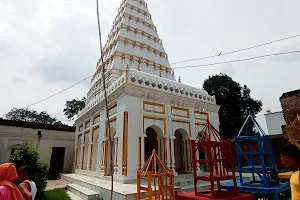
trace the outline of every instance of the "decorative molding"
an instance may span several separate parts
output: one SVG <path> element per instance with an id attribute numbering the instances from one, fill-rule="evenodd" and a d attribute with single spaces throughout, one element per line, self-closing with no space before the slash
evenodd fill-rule
<path id="1" fill-rule="evenodd" d="M 109 116 L 113 115 L 114 114 L 116 113 L 111 113 L 111 111 L 113 111 L 116 107 L 117 109 L 117 104 L 114 104 L 114 105 L 108 108 L 108 110 Z M 111 124 L 111 119 L 110 122 Z"/>
<path id="2" fill-rule="evenodd" d="M 106 170 L 105 167 L 106 169 L 105 164 L 105 145 L 106 141 L 102 141 L 102 151 L 101 155 L 102 153 L 101 160 L 101 167 L 100 171 L 102 171 L 102 172 Z"/>
<path id="3" fill-rule="evenodd" d="M 195 123 L 195 125 L 201 126 L 205 126 L 207 124 L 203 123 Z"/>
<path id="4" fill-rule="evenodd" d="M 105 53 L 104 55 L 109 51 L 111 44 L 113 44 L 115 40 L 115 37 L 119 32 L 122 28 L 132 32 L 136 34 L 138 33 L 154 41 L 155 43 L 162 44 L 162 40 L 159 38 L 155 36 L 150 33 L 146 32 L 142 30 L 126 24 L 121 19 L 123 19 L 124 18 L 120 18 L 120 22 L 119 20 L 118 23 L 115 27 L 114 26 L 109 36 L 108 41 L 106 44 L 104 52 Z M 139 19 L 135 17 L 132 15 L 125 13 L 123 17 L 128 19 L 129 20 L 135 20 L 133 21 L 139 22 L 150 29 L 154 29 L 155 26 L 154 26 L 149 23 L 145 21 L 140 18 Z"/>
<path id="5" fill-rule="evenodd" d="M 98 143 L 99 135 L 99 131 L 100 127 L 98 124 L 97 126 L 93 127 L 92 134 L 92 140 L 90 144 L 90 163 L 89 170 L 94 171 L 97 169 L 95 167 L 94 170 L 92 166 L 93 164 L 95 162 L 97 161 L 93 161 L 94 149 L 94 145 Z"/>
<path id="6" fill-rule="evenodd" d="M 132 62 L 134 61 L 146 64 L 148 67 L 152 66 L 158 69 L 165 70 L 165 71 L 171 67 L 164 65 L 163 65 L 159 63 L 149 60 L 146 58 L 139 56 L 127 53 L 128 52 L 123 52 L 119 51 L 116 49 L 109 57 L 105 59 L 104 63 L 107 67 L 113 60 L 114 59 L 118 57 L 122 59 L 128 59 L 128 61 Z M 166 61 L 167 63 L 167 60 Z"/>
<path id="7" fill-rule="evenodd" d="M 189 109 L 183 108 L 172 106 L 171 107 L 171 114 L 174 116 L 188 118 L 190 118 L 190 114 Z M 187 112 L 186 113 L 186 115 L 175 114 L 174 115 L 173 110 L 178 110 Z"/>
<path id="8" fill-rule="evenodd" d="M 115 138 L 115 146 L 114 144 L 115 152 L 115 156 L 114 169 L 114 173 L 117 174 L 118 174 L 118 151 L 119 139 L 117 138 Z"/>
<path id="9" fill-rule="evenodd" d="M 83 122 L 79 127 L 79 132 L 82 132 L 83 130 Z"/>
<path id="10" fill-rule="evenodd" d="M 141 152 L 142 154 L 141 149 L 141 136 L 138 136 L 138 167 L 140 170 L 141 166 Z"/>
<path id="11" fill-rule="evenodd" d="M 150 19 L 151 19 L 151 15 L 147 12 L 132 5 L 127 2 L 128 3 L 123 2 L 125 3 L 122 3 L 118 11 L 118 13 L 113 23 L 113 28 L 111 29 L 109 35 L 108 33 L 108 38 L 112 35 L 112 33 L 119 22 L 123 17 L 125 13 L 125 8 L 127 7 L 131 9 L 136 10 L 138 12 L 143 14 L 144 16 L 149 18 Z M 151 28 L 155 31 L 156 31 L 156 27 L 155 26 L 150 24 L 150 27 L 149 27 L 149 23 L 147 23 L 148 27 Z M 108 42 L 109 42 L 109 38 L 107 41 L 107 42 L 104 47 L 104 48 L 106 47 Z"/>
<path id="12" fill-rule="evenodd" d="M 110 141 L 106 140 L 105 142 L 104 153 L 105 157 L 104 155 L 104 174 L 107 174 L 108 170 L 107 164 L 108 156 L 108 142 Z"/>
<path id="13" fill-rule="evenodd" d="M 80 147 L 81 149 L 81 139 L 82 141 L 81 137 L 82 139 L 82 134 L 78 134 L 77 139 L 76 149 L 75 158 L 75 166 L 76 170 L 79 166 L 78 163 L 79 165 L 78 160 L 78 152 Z"/>
<path id="14" fill-rule="evenodd" d="M 159 153 L 160 155 L 161 160 L 163 160 L 163 154 L 164 156 L 163 151 L 163 140 L 161 139 L 159 139 L 160 151 Z"/>
<path id="15" fill-rule="evenodd" d="M 143 130 L 145 130 L 145 119 L 155 120 L 162 121 L 163 121 L 163 125 L 164 127 L 162 131 L 163 131 L 163 136 L 166 136 L 167 131 L 166 130 L 166 118 L 155 117 L 151 116 L 143 116 Z"/>
<path id="16" fill-rule="evenodd" d="M 163 146 L 164 152 L 164 163 L 167 167 L 167 149 L 166 140 L 168 139 L 164 138 L 163 139 L 163 144 L 164 148 Z"/>
<path id="17" fill-rule="evenodd" d="M 174 122 L 188 124 L 188 130 L 189 134 L 188 132 L 189 136 L 190 138 L 192 134 L 191 131 L 191 126 L 190 122 L 181 120 L 173 119 L 172 118 L 172 122 Z"/>
<path id="18" fill-rule="evenodd" d="M 153 102 L 145 101 L 143 101 L 143 111 L 145 112 L 149 112 L 161 114 L 165 114 L 165 104 L 161 104 Z M 156 107 L 160 107 L 162 111 L 158 111 L 152 110 L 146 108 L 147 105 L 155 106 Z"/>
<path id="19" fill-rule="evenodd" d="M 86 137 L 87 139 L 88 141 L 88 137 L 87 138 L 86 135 L 88 136 L 89 133 L 89 131 L 88 131 L 86 132 L 82 135 L 83 137 L 82 152 L 82 163 L 81 168 L 82 170 L 86 170 L 86 168 L 87 162 L 86 165 L 84 161 L 85 159 L 85 155 L 86 151 L 85 153 L 86 141 Z"/>
<path id="20" fill-rule="evenodd" d="M 188 163 L 189 160 L 188 155 L 189 155 L 188 151 L 189 153 L 188 148 L 188 140 L 187 140 L 183 142 L 185 142 L 185 144 L 186 152 L 185 150 L 186 154 L 186 159 L 187 171 L 189 171 L 189 161 Z"/>
<path id="21" fill-rule="evenodd" d="M 207 119 L 209 119 L 209 113 L 208 112 L 204 112 L 195 110 L 194 113 L 196 121 L 197 120 L 204 120 L 206 123 Z M 201 118 L 197 117 L 197 114 L 204 115 L 207 117 L 205 118 Z"/>
<path id="22" fill-rule="evenodd" d="M 171 149 L 172 145 L 172 141 L 173 143 L 172 139 L 169 139 L 169 145 L 170 159 L 170 166 L 171 170 L 173 166 L 172 155 L 173 157 L 172 152 L 172 147 Z"/>
<path id="23" fill-rule="evenodd" d="M 100 122 L 100 114 L 97 114 L 93 119 L 93 125 L 94 125 Z M 99 120 L 99 121 L 98 122 L 98 120 Z"/>
<path id="24" fill-rule="evenodd" d="M 122 174 L 123 176 L 127 176 L 128 170 L 127 168 L 128 164 L 128 112 L 124 112 L 123 130 L 123 143 L 122 160 Z"/>

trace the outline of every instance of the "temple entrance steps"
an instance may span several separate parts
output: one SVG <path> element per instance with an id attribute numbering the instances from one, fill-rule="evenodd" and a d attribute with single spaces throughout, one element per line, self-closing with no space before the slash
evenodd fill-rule
<path id="1" fill-rule="evenodd" d="M 68 193 L 71 197 L 72 200 L 98 200 L 102 198 L 105 199 L 109 199 L 111 186 L 111 181 L 100 178 L 98 178 L 77 174 L 62 174 L 61 179 L 69 183 L 67 187 Z M 136 183 L 126 184 L 119 183 L 114 181 L 114 185 L 113 200 L 122 200 L 126 198 L 128 200 L 136 200 L 137 187 Z M 180 174 L 175 177 L 175 189 L 179 192 L 190 192 L 194 191 L 193 174 Z M 207 190 L 210 186 L 208 182 L 199 182 L 197 187 L 202 190 Z M 239 178 L 237 172 L 237 179 Z M 250 178 L 251 174 L 248 175 Z"/>
<path id="2" fill-rule="evenodd" d="M 190 192 L 194 191 L 194 181 L 193 174 L 179 174 L 179 175 L 175 177 L 175 186 L 177 191 L 182 192 Z M 206 183 L 208 182 L 204 182 L 198 181 L 198 183 L 197 187 L 201 189 L 202 190 L 207 190 L 209 188 L 209 184 Z"/>
<path id="3" fill-rule="evenodd" d="M 71 200 L 91 200 L 110 199 L 111 181 L 102 179 L 103 178 L 98 178 L 77 174 L 62 174 L 61 179 L 69 183 L 67 187 L 68 193 L 72 197 Z M 114 182 L 114 186 L 113 197 L 114 200 L 124 200 L 122 199 L 131 200 L 136 200 L 137 188 L 136 183 L 129 184 L 125 184 Z M 142 198 L 144 194 L 146 198 L 146 193 L 142 193 Z"/>
<path id="4" fill-rule="evenodd" d="M 98 195 L 99 195 L 98 193 L 86 188 L 76 184 L 68 184 L 67 186 L 67 190 L 78 197 L 80 198 L 78 199 L 87 200 L 99 200 Z"/>

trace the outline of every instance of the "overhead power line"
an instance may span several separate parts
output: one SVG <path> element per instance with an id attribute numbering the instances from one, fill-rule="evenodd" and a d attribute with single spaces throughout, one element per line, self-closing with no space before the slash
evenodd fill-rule
<path id="1" fill-rule="evenodd" d="M 88 79 L 92 77 L 93 76 L 89 76 L 76 83 L 70 86 L 69 87 L 62 90 L 49 96 L 34 103 L 30 104 L 27 106 L 22 109 L 26 109 L 32 106 L 47 100 L 53 97 L 66 91 L 72 88 Z"/>
<path id="2" fill-rule="evenodd" d="M 296 35 L 284 38 L 279 39 L 261 44 L 237 50 L 219 54 L 217 55 L 208 56 L 204 57 L 187 60 L 171 63 L 171 65 L 192 61 L 201 60 L 211 58 L 218 57 L 235 53 L 251 49 L 267 45 L 286 40 L 298 37 L 300 37 L 300 33 L 299 35 Z M 259 56 L 251 58 L 242 59 L 231 61 L 227 61 L 223 62 L 206 64 L 193 66 L 176 67 L 172 69 L 192 68 L 204 66 L 208 66 L 215 65 L 230 63 L 239 62 L 256 59 L 260 58 L 273 56 L 280 55 L 288 54 L 293 53 L 298 53 L 298 51 L 294 51 L 296 52 L 289 52 L 274 54 Z M 51 98 L 66 91 L 79 84 L 87 79 L 92 77 L 94 75 L 91 75 L 78 82 L 71 86 L 44 99 L 38 101 L 32 104 L 31 104 L 24 108 L 25 109 Z M 150 71 L 152 70 L 148 70 L 148 72 Z"/>
<path id="3" fill-rule="evenodd" d="M 256 48 L 268 45 L 282 41 L 292 39 L 298 37 L 300 37 L 300 33 L 299 35 L 290 36 L 290 37 L 283 38 L 268 42 L 264 43 L 249 47 L 236 50 L 228 52 L 222 53 L 224 52 L 218 53 L 219 54 L 203 57 L 190 59 L 176 62 L 172 63 L 170 63 L 170 65 L 174 65 L 187 62 L 193 61 L 206 59 L 211 58 L 223 56 L 240 52 Z"/>
<path id="4" fill-rule="evenodd" d="M 271 54 L 265 55 L 249 58 L 240 59 L 236 60 L 227 61 L 214 63 L 205 64 L 192 66 L 186 66 L 174 68 L 175 69 L 192 68 L 194 68 L 206 66 L 210 66 L 224 64 L 237 62 L 241 62 L 251 60 L 253 60 L 266 57 L 277 56 L 291 54 L 296 53 L 300 53 L 300 51 L 292 51 L 290 52 L 286 52 Z M 92 75 L 91 75 L 74 84 L 67 88 L 49 96 L 43 99 L 31 104 L 24 108 L 25 109 L 32 106 L 47 100 L 70 89 L 81 83 L 90 78 L 94 76 Z M 148 73 L 150 71 L 149 69 Z M 147 72 L 146 70 L 145 72 Z"/>
<path id="5" fill-rule="evenodd" d="M 239 62 L 247 61 L 267 57 L 277 56 L 289 54 L 300 53 L 300 51 L 297 50 L 297 51 L 286 52 L 270 54 L 264 55 L 248 58 L 233 60 L 220 62 L 205 64 L 190 66 L 185 66 L 172 68 L 174 69 L 178 69 L 191 68 L 195 68 L 199 67 L 208 66 L 224 64 Z"/>

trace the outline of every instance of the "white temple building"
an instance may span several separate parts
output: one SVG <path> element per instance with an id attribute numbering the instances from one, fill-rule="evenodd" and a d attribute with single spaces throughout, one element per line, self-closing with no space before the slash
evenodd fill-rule
<path id="1" fill-rule="evenodd" d="M 90 89 L 87 94 L 86 106 L 78 115 L 76 122 L 75 173 L 104 179 L 114 173 L 114 179 L 120 183 L 133 183 L 136 179 L 136 171 L 147 159 L 155 148 L 160 157 L 168 167 L 174 169 L 176 175 L 191 172 L 191 158 L 190 141 L 196 138 L 197 133 L 202 129 L 208 118 L 215 127 L 219 128 L 218 107 L 215 101 L 215 97 L 209 95 L 206 91 L 177 82 L 160 38 L 144 0 L 123 0 L 121 4 L 104 48 L 104 64 L 107 70 L 106 76 L 109 117 L 107 122 L 104 95 L 100 71 L 101 62 L 97 63 L 96 71 L 92 79 Z M 108 122 L 110 126 L 110 136 L 106 130 Z M 112 144 L 113 152 L 109 151 Z M 112 163 L 110 157 L 112 152 Z"/>

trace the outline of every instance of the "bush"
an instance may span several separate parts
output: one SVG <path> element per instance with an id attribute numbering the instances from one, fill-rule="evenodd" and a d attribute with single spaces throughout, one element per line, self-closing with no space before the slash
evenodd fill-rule
<path id="1" fill-rule="evenodd" d="M 40 161 L 40 157 L 38 152 L 37 149 L 31 147 L 28 143 L 29 142 L 25 142 L 19 147 L 21 148 L 16 149 L 14 153 L 10 158 L 10 162 L 14 163 L 17 169 L 18 169 L 23 166 L 26 166 L 27 169 L 31 179 L 34 181 L 37 187 L 37 197 L 40 195 L 45 188 L 47 183 L 48 169 L 48 164 Z"/>

